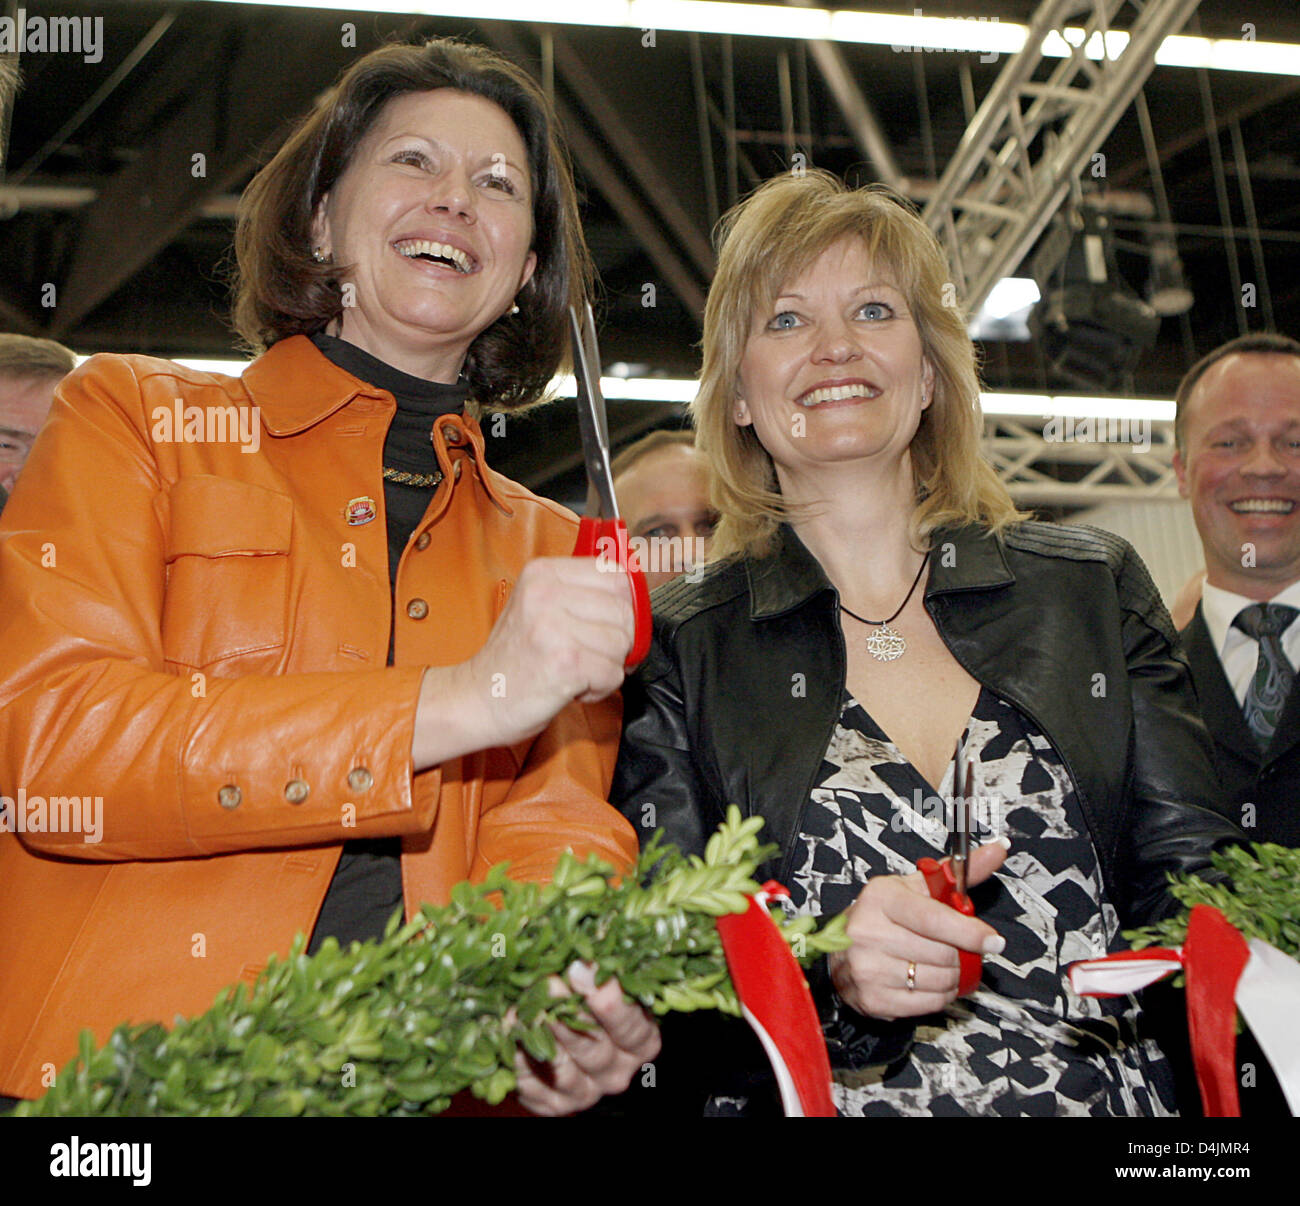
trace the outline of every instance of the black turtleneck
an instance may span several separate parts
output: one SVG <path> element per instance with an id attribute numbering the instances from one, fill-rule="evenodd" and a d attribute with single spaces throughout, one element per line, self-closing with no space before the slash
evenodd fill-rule
<path id="1" fill-rule="evenodd" d="M 318 332 L 311 341 L 333 364 L 368 384 L 391 392 L 398 406 L 387 433 L 383 453 L 383 466 L 411 472 L 430 473 L 438 467 L 431 443 L 432 426 L 441 415 L 463 413 L 469 390 L 464 383 L 448 384 L 429 381 L 398 370 L 342 339 Z M 352 941 L 380 937 L 390 916 L 402 903 L 399 838 L 361 839 L 346 843 L 316 923 L 307 953 L 315 953 L 326 936 L 334 935 L 344 948 Z M 415 487 L 384 480 L 390 586 L 390 612 L 400 558 L 433 497 L 435 487 Z M 393 660 L 393 626 L 390 613 L 389 666 Z"/>

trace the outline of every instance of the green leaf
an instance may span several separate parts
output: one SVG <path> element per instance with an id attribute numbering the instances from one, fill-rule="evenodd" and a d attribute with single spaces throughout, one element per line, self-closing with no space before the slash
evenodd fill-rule
<path id="1" fill-rule="evenodd" d="M 659 1013 L 708 1009 L 739 1013 L 713 916 L 747 908 L 757 867 L 774 852 L 757 841 L 762 818 L 743 818 L 734 805 L 707 847 L 707 858 L 685 857 L 655 834 L 633 870 L 612 885 L 614 869 L 594 857 L 559 859 L 551 885 L 512 882 L 504 863 L 492 868 L 481 882 L 456 885 L 447 906 L 424 906 L 404 925 L 400 909 L 387 922 L 382 939 L 341 949 L 333 937 L 308 958 L 305 935 L 296 936 L 286 957 L 271 956 L 255 985 L 224 990 L 205 1013 L 167 1029 L 155 1023 L 122 1025 L 98 1051 L 90 1031 L 82 1032 L 76 1056 L 43 1099 L 17 1107 L 16 1114 L 407 1115 L 438 1112 L 467 1087 L 488 1102 L 498 1102 L 515 1086 L 515 1045 L 543 1063 L 556 1057 L 552 1020 L 578 1028 L 591 1027 L 579 996 L 552 999 L 547 982 L 579 957 L 596 964 L 598 983 L 617 975 L 627 995 Z M 788 942 L 799 935 L 809 957 L 847 944 L 842 917 L 816 932 L 811 918 L 788 920 L 776 914 Z M 1300 882 L 1300 864 L 1269 854 L 1267 864 L 1284 885 Z M 1289 914 L 1271 919 L 1269 931 L 1293 942 L 1300 911 L 1292 900 Z"/>

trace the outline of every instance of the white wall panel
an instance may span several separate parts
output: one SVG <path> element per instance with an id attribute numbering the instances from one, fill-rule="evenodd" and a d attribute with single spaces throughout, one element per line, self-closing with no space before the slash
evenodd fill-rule
<path id="1" fill-rule="evenodd" d="M 1108 504 L 1073 514 L 1068 522 L 1090 524 L 1112 532 L 1128 540 L 1136 549 L 1146 564 L 1167 605 L 1171 605 L 1178 592 L 1191 575 L 1204 567 L 1203 553 L 1189 506 L 1182 498 L 1166 502 L 1158 500 Z"/>

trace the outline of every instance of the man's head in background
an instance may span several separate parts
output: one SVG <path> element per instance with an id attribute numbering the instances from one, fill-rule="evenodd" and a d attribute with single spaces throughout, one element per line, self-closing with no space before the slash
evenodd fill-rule
<path id="1" fill-rule="evenodd" d="M 619 507 L 652 589 L 695 567 L 703 558 L 717 518 L 709 502 L 706 463 L 696 450 L 692 431 L 658 431 L 651 433 L 622 450 L 611 463 Z"/>
<path id="2" fill-rule="evenodd" d="M 1277 334 L 1252 334 L 1227 342 L 1198 361 L 1183 379 L 1176 397 L 1174 464 L 1182 496 L 1189 499 L 1205 553 L 1208 581 L 1214 586 L 1264 602 L 1300 578 L 1300 342 Z"/>
<path id="3" fill-rule="evenodd" d="M 76 366 L 74 353 L 55 341 L 13 334 L 0 334 L 0 487 L 10 492 L 36 435 L 49 413 L 55 389 L 61 379 Z"/>

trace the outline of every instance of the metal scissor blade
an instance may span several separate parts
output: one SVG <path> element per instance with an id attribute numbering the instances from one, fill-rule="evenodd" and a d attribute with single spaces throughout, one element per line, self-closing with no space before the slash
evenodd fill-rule
<path id="1" fill-rule="evenodd" d="M 586 359 L 588 378 L 591 395 L 597 402 L 595 409 L 598 427 L 603 446 L 608 450 L 610 446 L 609 434 L 607 422 L 607 409 L 600 386 L 601 361 L 598 348 L 595 321 L 590 302 L 584 302 L 583 342 Z"/>
<path id="2" fill-rule="evenodd" d="M 613 520 L 619 517 L 613 486 L 604 401 L 599 387 L 599 355 L 596 347 L 593 315 L 587 306 L 585 331 L 574 308 L 570 307 L 571 330 L 578 417 L 586 470 L 589 484 L 588 509 L 590 515 L 594 500 L 600 519 Z"/>
<path id="3" fill-rule="evenodd" d="M 961 895 L 966 895 L 970 849 L 971 825 L 971 795 L 973 783 L 973 766 L 966 760 L 964 748 L 959 740 L 954 759 L 953 788 L 955 813 L 954 820 L 954 852 L 951 859 L 956 891 Z"/>

